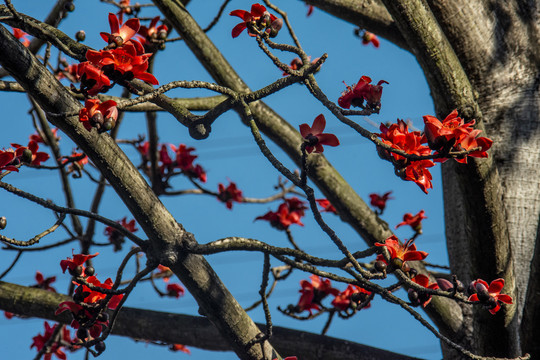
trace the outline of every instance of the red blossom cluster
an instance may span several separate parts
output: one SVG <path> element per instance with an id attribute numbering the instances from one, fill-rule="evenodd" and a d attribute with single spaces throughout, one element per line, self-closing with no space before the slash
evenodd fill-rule
<path id="1" fill-rule="evenodd" d="M 242 191 L 238 189 L 234 182 L 230 182 L 230 184 L 226 187 L 220 183 L 218 185 L 218 200 L 219 200 L 225 203 L 228 209 L 232 209 L 233 201 L 241 203 L 243 200 Z"/>
<path id="2" fill-rule="evenodd" d="M 311 282 L 304 280 L 300 281 L 301 288 L 299 291 L 301 294 L 298 304 L 295 306 L 290 306 L 289 311 L 297 313 L 308 311 L 310 315 L 313 315 L 313 310 L 319 311 L 323 308 L 322 301 L 329 295 L 335 296 L 331 303 L 334 308 L 340 311 L 358 310 L 360 305 L 363 308 L 369 308 L 372 293 L 358 286 L 349 284 L 345 290 L 341 292 L 337 289 L 333 288 L 329 279 L 320 278 L 318 275 L 310 275 Z"/>
<path id="3" fill-rule="evenodd" d="M 375 243 L 375 246 L 382 247 L 386 247 L 390 254 L 390 258 L 393 265 L 397 268 L 402 268 L 403 264 L 408 261 L 413 261 L 424 260 L 428 255 L 428 253 L 421 251 L 417 251 L 416 246 L 414 243 L 407 242 L 404 244 L 400 242 L 398 238 L 394 235 L 393 235 L 386 239 L 384 243 Z M 381 253 L 377 258 L 378 260 L 386 262 Z"/>
<path id="4" fill-rule="evenodd" d="M 303 226 L 301 219 L 305 214 L 306 207 L 303 201 L 302 201 L 296 197 L 285 199 L 283 203 L 279 205 L 277 212 L 270 211 L 263 215 L 254 219 L 257 220 L 262 220 L 269 221 L 270 225 L 275 228 L 279 230 L 287 230 L 291 224 L 295 224 Z"/>
<path id="5" fill-rule="evenodd" d="M 109 44 L 101 51 L 88 50 L 86 54 L 87 61 L 79 64 L 73 70 L 81 84 L 79 91 L 87 97 L 106 92 L 117 83 L 123 86 L 128 86 L 127 82 L 136 78 L 154 85 L 158 84 L 157 79 L 147 71 L 149 65 L 148 60 L 153 53 L 146 53 L 142 44 L 133 38 L 141 28 L 139 19 L 135 18 L 130 19 L 121 25 L 119 20 L 115 14 L 109 13 L 109 21 L 111 32 L 100 32 L 101 37 Z M 116 102 L 110 100 L 102 103 L 98 100 L 87 99 L 85 105 L 79 115 L 87 131 L 94 127 L 101 132 L 109 130 L 114 127 L 117 116 Z M 145 28 L 148 34 L 149 29 Z"/>
<path id="6" fill-rule="evenodd" d="M 408 296 L 412 306 L 417 306 L 421 305 L 422 307 L 426 307 L 430 302 L 432 297 L 428 293 L 422 292 L 418 292 L 417 290 L 410 288 L 408 291 Z M 429 277 L 422 274 L 418 274 L 411 279 L 413 282 L 425 288 L 434 290 L 438 290 L 439 288 L 437 283 L 430 283 Z"/>
<path id="7" fill-rule="evenodd" d="M 250 11 L 242 10 L 233 10 L 229 15 L 240 17 L 243 21 L 235 26 L 232 30 L 232 37 L 235 38 L 239 36 L 247 27 L 248 36 L 257 36 L 256 32 L 265 32 L 271 37 L 276 37 L 283 24 L 283 20 L 278 18 L 272 14 L 270 14 L 262 4 L 253 4 Z"/>
<path id="8" fill-rule="evenodd" d="M 67 301 L 60 303 L 55 313 L 57 315 L 65 311 L 70 311 L 73 317 L 71 324 L 72 328 L 77 329 L 77 338 L 83 341 L 87 341 L 89 337 L 96 338 L 100 336 L 103 330 L 109 326 L 109 317 L 106 311 L 108 309 L 115 309 L 119 306 L 124 294 L 107 295 L 105 291 L 113 289 L 114 282 L 109 278 L 103 283 L 99 281 L 95 275 L 95 271 L 93 267 L 83 267 L 86 261 L 98 255 L 97 253 L 93 255 L 79 254 L 74 254 L 72 258 L 59 262 L 64 273 L 68 268 L 70 274 L 75 277 L 75 283 L 79 285 L 75 290 L 73 296 L 73 301 Z M 96 350 L 101 353 L 104 349 L 104 345 L 101 341 L 96 344 Z"/>
<path id="9" fill-rule="evenodd" d="M 339 145 L 339 141 L 336 136 L 332 134 L 324 133 L 323 132 L 326 126 L 326 121 L 324 115 L 320 114 L 315 118 L 312 126 L 311 127 L 307 124 L 300 124 L 300 134 L 304 137 L 305 141 L 305 149 L 307 153 L 315 152 L 316 153 L 322 153 L 324 150 L 323 145 L 333 146 L 334 147 Z"/>
<path id="10" fill-rule="evenodd" d="M 492 140 L 484 137 L 478 137 L 480 130 L 472 129 L 473 121 L 465 124 L 463 119 L 457 117 L 457 110 L 455 110 L 441 122 L 433 116 L 424 116 L 425 128 L 424 133 L 417 131 L 409 131 L 409 127 L 402 119 L 388 127 L 384 124 L 380 125 L 381 134 L 377 134 L 385 144 L 411 155 L 424 156 L 432 155 L 432 151 L 439 156 L 435 161 L 444 162 L 450 157 L 452 152 L 469 151 L 469 153 L 461 155 L 455 160 L 466 164 L 467 156 L 478 157 L 487 157 L 487 150 L 492 146 Z M 436 164 L 431 160 L 427 159 L 412 161 L 401 155 L 379 148 L 379 154 L 382 158 L 390 161 L 395 165 L 397 175 L 403 179 L 415 182 L 425 193 L 432 187 L 432 176 L 428 169 Z M 426 143 L 430 145 L 425 147 Z"/>
<path id="11" fill-rule="evenodd" d="M 458 158 L 453 158 L 458 162 L 463 163 L 467 163 L 467 156 L 482 158 L 488 157 L 487 151 L 492 145 L 493 141 L 485 137 L 478 137 L 481 130 L 471 128 L 475 124 L 475 120 L 465 123 L 463 119 L 459 117 L 457 110 L 453 110 L 442 122 L 435 117 L 427 115 L 423 117 L 425 125 L 425 133 L 430 149 L 434 150 L 436 154 L 446 155 L 451 152 L 469 151 L 477 148 L 477 150 L 471 151 L 465 156 Z M 438 162 L 444 162 L 448 160 L 447 156 L 434 160 Z"/>
<path id="12" fill-rule="evenodd" d="M 380 80 L 375 86 L 371 84 L 372 79 L 367 76 L 362 76 L 358 82 L 354 86 L 350 87 L 345 83 L 347 88 L 338 100 L 338 104 L 343 108 L 348 109 L 352 106 L 370 109 L 376 111 L 380 110 L 382 91 L 383 89 L 382 84 L 388 84 L 388 82 L 384 80 Z"/>
<path id="13" fill-rule="evenodd" d="M 196 148 L 186 146 L 185 144 L 181 144 L 177 147 L 171 144 L 162 144 L 157 146 L 160 148 L 157 158 L 159 164 L 159 168 L 166 188 L 168 179 L 173 173 L 174 169 L 180 169 L 184 175 L 205 182 L 207 181 L 207 176 L 205 170 L 198 164 L 194 164 L 194 160 L 199 156 L 191 154 Z M 150 167 L 149 142 L 147 141 L 137 145 L 137 149 L 142 157 L 142 163 L 140 166 L 146 174 L 150 175 Z M 172 159 L 168 151 L 168 147 L 172 150 L 175 156 L 175 160 Z"/>
<path id="14" fill-rule="evenodd" d="M 124 234 L 119 231 L 113 227 L 107 226 L 104 230 L 104 234 L 108 237 L 108 241 L 114 246 L 114 252 L 122 250 L 122 246 L 125 240 L 124 238 Z M 127 221 L 127 216 L 118 221 L 119 224 L 127 230 L 133 233 L 137 231 L 136 224 L 134 219 L 128 222 Z"/>

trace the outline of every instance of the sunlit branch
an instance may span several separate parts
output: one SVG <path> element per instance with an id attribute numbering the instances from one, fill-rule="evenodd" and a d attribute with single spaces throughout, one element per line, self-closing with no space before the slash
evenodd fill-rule
<path id="1" fill-rule="evenodd" d="M 54 225 L 40 233 L 30 239 L 25 241 L 21 241 L 9 238 L 3 235 L 0 235 L 0 240 L 8 244 L 15 246 L 19 246 L 24 247 L 31 246 L 38 243 L 45 236 L 53 232 L 58 228 L 65 218 L 66 214 L 62 213 L 60 217 Z"/>

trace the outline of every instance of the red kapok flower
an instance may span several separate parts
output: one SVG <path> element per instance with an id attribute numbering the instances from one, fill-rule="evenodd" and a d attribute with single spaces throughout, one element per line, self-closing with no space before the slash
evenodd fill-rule
<path id="1" fill-rule="evenodd" d="M 385 246 L 388 250 L 390 254 L 390 259 L 400 259 L 404 262 L 407 261 L 411 261 L 424 260 L 428 255 L 428 253 L 421 251 L 416 251 L 416 244 L 402 244 L 396 236 L 392 234 L 392 236 L 386 239 L 384 243 L 375 243 L 375 245 L 380 247 Z"/>
<path id="2" fill-rule="evenodd" d="M 124 242 L 124 234 L 119 231 L 115 228 L 111 226 L 107 226 L 104 230 L 104 234 L 108 237 L 109 242 L 114 245 L 114 251 L 120 251 Z M 128 222 L 127 221 L 127 217 L 125 217 L 118 221 L 117 222 L 127 230 L 133 233 L 137 231 L 136 224 L 134 219 Z"/>
<path id="3" fill-rule="evenodd" d="M 315 152 L 316 153 L 322 153 L 324 150 L 323 145 L 333 146 L 334 147 L 339 145 L 339 141 L 335 135 L 331 134 L 327 134 L 323 133 L 326 125 L 326 121 L 324 115 L 320 114 L 315 118 L 312 126 L 305 124 L 300 124 L 300 131 L 306 142 L 305 148 L 307 153 Z"/>
<path id="4" fill-rule="evenodd" d="M 85 128 L 89 131 L 94 127 L 100 132 L 110 130 L 115 126 L 118 115 L 117 103 L 113 100 L 109 100 L 102 103 L 97 99 L 86 99 L 85 103 L 85 107 L 80 110 L 79 115 L 79 119 L 83 124 Z"/>
<path id="5" fill-rule="evenodd" d="M 160 264 L 158 266 L 158 272 L 154 274 L 154 277 L 162 277 L 165 282 L 168 282 L 172 273 L 171 269 L 168 267 L 167 267 Z"/>
<path id="6" fill-rule="evenodd" d="M 95 303 L 106 298 L 107 295 L 97 290 L 92 290 L 85 285 L 81 285 L 82 287 L 82 293 L 90 293 L 83 299 L 84 303 L 89 304 Z M 87 278 L 86 277 L 86 281 L 93 286 L 109 290 L 112 289 L 113 284 L 114 284 L 111 278 L 108 278 L 103 284 L 98 280 L 96 276 L 91 276 Z M 108 308 L 113 310 L 117 308 L 124 295 L 120 294 L 118 295 L 113 295 L 107 305 Z"/>
<path id="7" fill-rule="evenodd" d="M 387 192 L 382 195 L 380 195 L 376 193 L 369 194 L 370 199 L 370 204 L 380 210 L 380 214 L 382 214 L 386 206 L 386 204 L 387 200 L 392 199 L 394 199 L 390 196 L 392 192 L 393 191 L 388 191 L 390 192 Z"/>
<path id="8" fill-rule="evenodd" d="M 96 257 L 99 253 L 95 253 L 94 255 L 80 254 L 73 254 L 73 259 L 69 258 L 65 260 L 60 261 L 60 265 L 63 271 L 64 274 L 67 268 L 71 274 L 74 274 L 74 271 L 76 271 L 77 267 L 81 266 L 82 267 L 80 276 L 84 276 L 84 268 L 83 266 L 85 262 L 89 259 Z"/>
<path id="9" fill-rule="evenodd" d="M 46 140 L 42 137 L 41 133 L 35 133 L 30 135 L 29 140 L 38 143 L 43 143 L 47 144 Z M 59 128 L 52 128 L 51 131 L 55 141 L 58 142 L 60 139 L 61 138 L 57 135 L 58 129 Z"/>
<path id="10" fill-rule="evenodd" d="M 56 290 L 52 287 L 49 285 L 57 280 L 55 276 L 46 278 L 45 279 L 42 273 L 38 271 L 36 271 L 35 279 L 36 279 L 37 284 L 30 287 L 38 288 L 50 291 L 56 293 Z"/>
<path id="11" fill-rule="evenodd" d="M 365 31 L 362 36 L 362 43 L 365 45 L 369 45 L 367 44 L 371 43 L 373 44 L 375 48 L 379 48 L 380 44 L 378 37 L 374 34 L 368 31 Z"/>
<path id="12" fill-rule="evenodd" d="M 321 212 L 330 212 L 336 214 L 337 214 L 337 210 L 335 208 L 330 202 L 329 200 L 325 199 L 316 199 L 316 201 L 322 208 Z"/>
<path id="13" fill-rule="evenodd" d="M 38 152 L 39 146 L 37 142 L 30 140 L 26 147 L 16 144 L 12 143 L 11 145 L 16 149 L 15 154 L 21 161 L 29 164 L 38 166 L 43 162 L 49 159 L 49 155 L 44 152 Z"/>
<path id="14" fill-rule="evenodd" d="M 169 296 L 177 298 L 184 295 L 185 291 L 185 289 L 179 284 L 173 283 L 167 284 L 167 287 L 166 287 L 168 295 Z"/>
<path id="15" fill-rule="evenodd" d="M 303 63 L 301 59 L 299 58 L 294 58 L 291 62 L 288 68 L 295 71 L 299 69 L 303 66 Z M 315 60 L 311 61 L 311 58 L 309 55 L 308 60 L 310 60 L 312 64 L 318 61 L 319 59 L 320 58 L 316 58 Z M 286 72 L 283 72 L 282 76 L 289 76 L 290 74 Z M 319 71 L 320 67 L 315 71 L 317 72 Z"/>
<path id="16" fill-rule="evenodd" d="M 310 315 L 312 314 L 312 310 L 320 310 L 321 301 L 329 294 L 336 296 L 339 294 L 339 291 L 331 286 L 331 281 L 328 279 L 321 278 L 317 275 L 310 275 L 311 283 L 304 279 L 300 283 L 302 289 L 298 291 L 302 294 L 299 300 L 297 307 L 298 312 L 301 312 L 305 310 L 309 311 Z"/>
<path id="17" fill-rule="evenodd" d="M 314 6 L 312 5 L 307 5 L 308 7 L 308 11 L 306 16 L 309 16 L 307 17 L 311 16 L 314 10 Z"/>
<path id="18" fill-rule="evenodd" d="M 295 197 L 287 199 L 279 206 L 277 212 L 269 211 L 265 215 L 257 217 L 255 220 L 264 220 L 269 221 L 271 226 L 279 230 L 286 230 L 291 224 L 295 224 L 303 226 L 300 220 L 304 216 L 306 207 L 302 201 Z"/>
<path id="19" fill-rule="evenodd" d="M 139 30 L 140 26 L 140 22 L 138 18 L 134 18 L 127 20 L 120 28 L 120 22 L 115 14 L 109 13 L 108 18 L 111 30 L 111 33 L 101 32 L 100 34 L 103 39 L 109 44 L 114 44 L 119 47 L 127 43 Z"/>
<path id="20" fill-rule="evenodd" d="M 512 297 L 506 294 L 501 294 L 501 292 L 504 287 L 505 281 L 501 278 L 494 280 L 488 285 L 487 282 L 481 279 L 478 279 L 472 282 L 472 285 L 476 291 L 476 292 L 469 297 L 468 301 L 478 302 L 482 302 L 490 307 L 489 311 L 492 315 L 499 311 L 501 307 L 499 303 L 513 304 L 513 300 Z"/>
<path id="21" fill-rule="evenodd" d="M 232 37 L 235 38 L 240 35 L 243 30 L 247 28 L 248 34 L 251 36 L 257 36 L 252 30 L 265 31 L 272 37 L 276 36 L 283 24 L 282 20 L 269 13 L 263 5 L 259 4 L 253 4 L 250 12 L 243 10 L 235 10 L 230 13 L 230 15 L 240 17 L 243 21 L 235 26 L 232 30 Z"/>
<path id="22" fill-rule="evenodd" d="M 368 300 L 368 298 L 371 294 L 371 292 L 362 288 L 358 286 L 349 284 L 345 290 L 337 295 L 332 302 L 332 305 L 336 308 L 342 311 L 345 311 L 351 307 L 355 306 Z M 363 308 L 367 309 L 371 306 L 369 301 Z"/>
<path id="23" fill-rule="evenodd" d="M 111 81 L 108 76 L 106 76 L 100 66 L 94 65 L 87 61 L 76 65 L 76 73 L 81 82 L 81 86 L 80 91 L 89 95 L 90 96 L 94 96 L 101 92 L 105 92 L 109 90 L 112 86 Z"/>
<path id="24" fill-rule="evenodd" d="M 420 293 L 413 289 L 408 290 L 409 295 L 409 299 L 410 299 L 414 306 L 421 305 L 425 307 L 430 303 L 432 296 L 426 293 Z M 429 277 L 423 274 L 419 274 L 412 278 L 411 280 L 421 286 L 426 288 L 435 290 L 440 288 L 437 283 L 429 283 Z"/>
<path id="25" fill-rule="evenodd" d="M 405 169 L 404 179 L 415 182 L 427 195 L 428 189 L 432 188 L 432 176 L 427 168 L 431 167 L 435 165 L 431 160 L 422 160 L 420 161 L 414 161 L 409 164 Z"/>
<path id="26" fill-rule="evenodd" d="M 381 104 L 380 103 L 383 88 L 381 84 L 388 83 L 386 80 L 381 80 L 375 85 L 371 85 L 371 78 L 367 76 L 362 76 L 358 82 L 354 87 L 350 87 L 345 84 L 347 88 L 338 100 L 338 103 L 342 108 L 349 109 L 351 105 L 364 108 L 364 99 L 366 103 L 366 106 L 372 109 L 379 109 Z"/>
<path id="27" fill-rule="evenodd" d="M 164 24 L 157 26 L 158 21 L 160 20 L 160 16 L 155 16 L 152 20 L 149 26 L 141 26 L 138 32 L 143 38 L 140 39 L 141 43 L 146 46 L 148 44 L 155 42 L 159 39 L 160 40 L 165 40 L 167 36 L 168 32 L 168 27 Z"/>
<path id="28" fill-rule="evenodd" d="M 431 149 L 438 151 L 449 145 L 452 146 L 457 142 L 458 142 L 470 132 L 474 124 L 474 120 L 466 124 L 462 118 L 458 117 L 457 109 L 455 109 L 441 122 L 435 117 L 429 115 L 423 116 L 425 127 L 424 131 Z"/>
<path id="29" fill-rule="evenodd" d="M 94 65 L 100 67 L 107 76 L 112 79 L 119 82 L 124 81 L 129 81 L 135 78 L 139 79 L 154 85 L 159 85 L 158 80 L 151 74 L 145 71 L 148 69 L 148 59 L 152 54 L 143 54 L 137 50 L 133 43 L 129 43 L 119 48 L 108 50 L 102 50 L 98 51 L 88 50 L 85 57 Z"/>
<path id="30" fill-rule="evenodd" d="M 17 167 L 15 165 L 19 164 L 19 162 L 14 151 L 10 149 L 11 150 L 0 150 L 0 172 L 4 170 L 9 171 L 13 171 L 17 172 L 19 171 Z M 14 159 L 15 161 L 18 164 L 14 164 Z"/>
<path id="31" fill-rule="evenodd" d="M 480 158 L 484 158 L 488 157 L 487 150 L 492 147 L 493 140 L 485 137 L 477 137 L 481 130 L 474 129 L 457 144 L 457 148 L 461 150 L 466 150 L 468 151 L 478 147 L 480 149 L 475 151 L 470 152 L 467 156 L 461 159 L 455 158 L 456 162 L 467 163 L 467 158 L 468 156 Z"/>
<path id="32" fill-rule="evenodd" d="M 188 354 L 191 354 L 190 350 L 184 345 L 180 344 L 173 344 L 168 348 L 172 351 L 181 351 Z"/>
<path id="33" fill-rule="evenodd" d="M 64 328 L 61 333 L 62 337 L 61 341 L 54 341 L 46 350 L 44 356 L 44 360 L 50 360 L 53 355 L 62 360 L 66 360 L 66 354 L 62 350 L 62 342 L 70 344 L 71 340 L 68 330 Z M 44 322 L 45 330 L 44 335 L 38 334 L 37 336 L 33 337 L 33 341 L 30 348 L 35 347 L 38 352 L 39 352 L 46 346 L 53 335 L 57 327 L 62 325 L 56 324 L 51 327 L 48 322 Z"/>
<path id="34" fill-rule="evenodd" d="M 27 38 L 28 34 L 18 28 L 12 28 L 14 37 L 21 41 L 23 45 L 23 46 L 28 47 L 30 44 L 30 40 Z"/>
<path id="35" fill-rule="evenodd" d="M 414 216 L 410 213 L 408 213 L 404 214 L 403 219 L 404 221 L 395 226 L 396 229 L 401 226 L 405 225 L 409 225 L 416 232 L 417 232 L 421 233 L 422 225 L 421 223 L 423 219 L 424 219 L 428 218 L 424 216 L 425 212 L 426 211 L 422 210 Z"/>
<path id="36" fill-rule="evenodd" d="M 228 209 L 232 209 L 233 201 L 241 203 L 243 199 L 242 192 L 241 190 L 238 190 L 236 185 L 234 182 L 230 182 L 230 184 L 226 187 L 220 183 L 218 185 L 218 199 L 223 202 L 225 202 Z"/>
<path id="37" fill-rule="evenodd" d="M 69 162 L 67 174 L 74 173 L 73 176 L 75 178 L 79 178 L 82 176 L 81 171 L 84 167 L 89 161 L 88 157 L 84 153 L 73 150 L 71 156 L 63 156 L 62 164 L 65 164 Z"/>

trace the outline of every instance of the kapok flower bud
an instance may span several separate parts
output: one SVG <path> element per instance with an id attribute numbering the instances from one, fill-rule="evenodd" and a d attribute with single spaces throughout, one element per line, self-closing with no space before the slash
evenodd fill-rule
<path id="1" fill-rule="evenodd" d="M 160 30 L 157 35 L 158 39 L 161 40 L 165 40 L 167 37 L 167 31 L 164 30 Z"/>
<path id="2" fill-rule="evenodd" d="M 95 350 L 99 353 L 101 353 L 105 351 L 106 347 L 105 343 L 102 341 L 98 342 L 95 346 Z"/>
<path id="3" fill-rule="evenodd" d="M 31 163 L 32 161 L 32 157 L 33 155 L 31 150 L 27 148 L 23 151 L 21 158 L 21 161 L 25 163 Z"/>
<path id="4" fill-rule="evenodd" d="M 76 40 L 79 42 L 81 42 L 85 40 L 86 36 L 85 31 L 83 30 L 79 30 L 81 31 L 78 31 L 75 35 Z"/>
<path id="5" fill-rule="evenodd" d="M 419 296 L 419 295 L 414 289 L 409 289 L 408 291 L 408 295 L 409 301 L 410 301 L 412 306 L 416 306 L 420 305 Z"/>
<path id="6" fill-rule="evenodd" d="M 0 217 L 0 230 L 6 229 L 5 228 L 7 225 L 7 218 L 5 216 L 1 216 L 3 217 Z"/>
<path id="7" fill-rule="evenodd" d="M 98 110 L 90 119 L 90 124 L 94 127 L 99 128 L 97 129 L 101 128 L 104 123 L 104 119 L 103 114 L 99 111 Z"/>
<path id="8" fill-rule="evenodd" d="M 279 18 L 271 22 L 270 29 L 269 37 L 273 38 L 277 36 L 283 25 L 283 20 Z"/>
<path id="9" fill-rule="evenodd" d="M 450 291 L 448 290 L 453 289 L 453 284 L 449 281 L 447 279 L 441 278 L 437 278 L 436 281 L 441 290 L 446 291 Z"/>

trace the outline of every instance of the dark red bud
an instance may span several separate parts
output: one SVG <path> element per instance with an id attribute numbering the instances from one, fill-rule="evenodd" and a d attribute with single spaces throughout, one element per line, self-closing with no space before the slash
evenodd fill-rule
<path id="1" fill-rule="evenodd" d="M 96 112 L 90 119 L 90 123 L 93 127 L 97 127 L 98 129 L 103 125 L 104 119 L 103 114 L 100 112 Z"/>
<path id="2" fill-rule="evenodd" d="M 410 271 L 411 269 L 409 265 L 407 264 L 409 263 L 403 262 L 402 267 L 401 265 L 401 270 L 406 273 Z"/>
<path id="3" fill-rule="evenodd" d="M 418 273 L 418 272 L 415 268 L 411 268 L 409 271 L 409 274 L 411 278 L 414 278 Z"/>
<path id="4" fill-rule="evenodd" d="M 477 292 L 477 295 L 480 302 L 487 302 L 491 297 L 488 291 L 486 290 L 482 290 Z"/>
<path id="5" fill-rule="evenodd" d="M 70 268 L 70 274 L 73 276 L 81 276 L 81 275 L 83 272 L 83 267 L 79 265 L 80 266 L 78 266 L 72 270 Z"/>
<path id="6" fill-rule="evenodd" d="M 497 307 L 498 306 L 498 302 L 497 301 L 494 297 L 490 297 L 486 302 L 486 306 L 487 305 L 489 309 L 493 309 Z"/>

